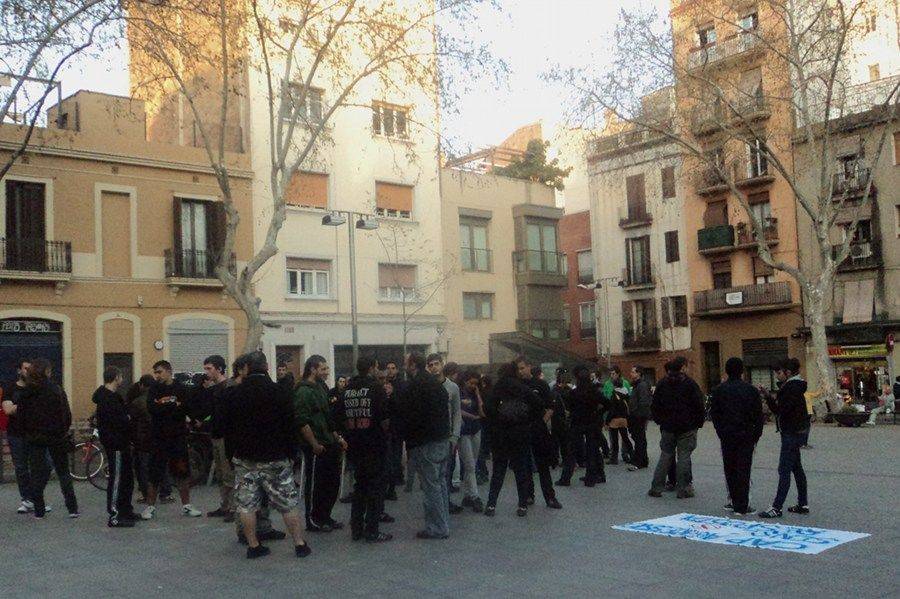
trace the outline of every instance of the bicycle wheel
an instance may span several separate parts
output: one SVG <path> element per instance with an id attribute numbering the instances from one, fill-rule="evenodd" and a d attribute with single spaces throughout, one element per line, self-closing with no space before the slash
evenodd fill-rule
<path id="1" fill-rule="evenodd" d="M 105 491 L 108 487 L 109 473 L 109 466 L 104 454 L 100 451 L 96 451 L 92 456 L 87 468 L 90 483 L 98 489 Z"/>
<path id="2" fill-rule="evenodd" d="M 188 446 L 188 454 L 190 473 L 190 486 L 193 487 L 201 485 L 205 483 L 209 468 L 209 464 L 201 450 L 193 446 Z"/>
<path id="3" fill-rule="evenodd" d="M 89 465 L 95 453 L 101 453 L 94 443 L 83 442 L 77 444 L 69 456 L 69 465 L 72 478 L 79 481 L 84 481 L 89 479 Z"/>

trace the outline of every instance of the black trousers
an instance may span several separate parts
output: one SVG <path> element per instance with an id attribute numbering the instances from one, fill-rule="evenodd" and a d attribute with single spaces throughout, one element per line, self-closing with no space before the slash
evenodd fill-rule
<path id="1" fill-rule="evenodd" d="M 600 481 L 605 480 L 605 472 L 599 448 L 599 438 L 602 438 L 602 433 L 597 426 L 592 425 L 588 426 L 572 425 L 569 430 L 569 451 L 560 478 L 564 482 L 570 482 L 575 470 L 576 465 L 577 447 L 583 445 L 585 453 L 586 484 L 593 484 Z"/>
<path id="2" fill-rule="evenodd" d="M 494 448 L 492 455 L 492 471 L 487 506 L 495 506 L 506 477 L 507 469 L 512 468 L 515 477 L 519 507 L 526 507 L 529 496 L 529 483 L 532 479 L 530 468 L 530 449 L 527 443 L 513 447 L 505 448 Z"/>
<path id="3" fill-rule="evenodd" d="M 545 502 L 550 502 L 556 498 L 551 471 L 554 447 L 553 440 L 548 430 L 543 425 L 540 429 L 532 432 L 530 447 L 534 466 L 538 476 L 539 482 Z M 528 498 L 535 498 L 534 478 L 529 469 L 529 489 Z"/>
<path id="4" fill-rule="evenodd" d="M 132 458 L 131 450 L 114 450 L 104 449 L 109 467 L 109 478 L 107 486 L 107 511 L 110 523 L 117 523 L 120 517 L 133 515 L 134 511 L 131 501 L 134 487 L 134 482 Z"/>
<path id="5" fill-rule="evenodd" d="M 47 460 L 48 453 L 68 510 L 70 514 L 78 512 L 78 507 L 69 466 L 69 453 L 65 443 L 61 442 L 47 445 L 29 442 L 27 451 L 31 480 L 30 496 L 34 504 L 34 514 L 41 517 L 45 515 L 45 508 L 44 491 L 49 480 L 52 465 Z"/>
<path id="6" fill-rule="evenodd" d="M 316 455 L 309 446 L 303 446 L 304 458 L 304 483 L 305 515 L 307 526 L 314 525 L 321 526 L 332 522 L 331 513 L 339 494 L 341 471 L 341 451 L 337 445 L 325 446 L 325 451 L 320 455 Z"/>
<path id="7" fill-rule="evenodd" d="M 749 493 L 753 454 L 755 443 L 744 439 L 721 439 L 722 457 L 726 483 L 734 510 L 738 512 L 746 512 L 749 506 Z"/>
<path id="8" fill-rule="evenodd" d="M 355 482 L 351 505 L 351 530 L 354 535 L 376 536 L 379 531 L 379 519 L 384 509 L 384 492 L 387 487 L 385 483 L 389 477 L 388 464 L 383 451 L 363 453 L 359 455 L 348 455 L 348 460 L 353 466 L 355 477 Z"/>
<path id="9" fill-rule="evenodd" d="M 605 435 L 603 432 L 602 426 L 598 425 L 598 443 L 601 451 L 604 458 L 610 458 L 610 448 Z"/>
<path id="10" fill-rule="evenodd" d="M 647 425 L 647 419 L 635 417 L 629 417 L 629 431 L 634 443 L 634 448 L 632 462 L 633 465 L 640 468 L 645 468 L 649 466 L 649 460 L 646 433 Z"/>
<path id="11" fill-rule="evenodd" d="M 630 440 L 626 428 L 610 428 L 609 432 L 611 444 L 611 460 L 618 461 L 619 457 L 619 451 L 620 447 L 619 438 L 621 438 L 621 456 L 623 461 L 629 461 L 634 451 Z"/>

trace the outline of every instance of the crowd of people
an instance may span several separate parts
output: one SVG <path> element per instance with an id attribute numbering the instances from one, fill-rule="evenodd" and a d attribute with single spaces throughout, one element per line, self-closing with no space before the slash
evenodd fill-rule
<path id="1" fill-rule="evenodd" d="M 743 363 L 736 357 L 726 362 L 727 380 L 712 391 L 708 404 L 697 383 L 685 373 L 686 359 L 676 358 L 666 364 L 666 375 L 654 385 L 637 365 L 625 376 L 614 366 L 603 381 L 587 365 L 558 369 L 552 386 L 545 381 L 543 372 L 522 356 L 498 368 L 495 378 L 474 370 L 464 371 L 438 354 L 410 354 L 403 365 L 360 356 L 354 377 L 339 377 L 334 388 L 329 388 L 330 366 L 323 356 L 310 355 L 298 382 L 280 362 L 273 382 L 265 354 L 253 351 L 236 359 L 228 376 L 225 359 L 209 355 L 193 386 L 176 382 L 171 364 L 163 360 L 122 394 L 122 373 L 108 367 L 94 396 L 96 425 L 108 461 L 107 510 L 109 527 L 126 528 L 158 516 L 157 503 L 171 502 L 172 486 L 178 491 L 183 517 L 203 516 L 191 502 L 188 436 L 191 429 L 211 435 L 213 469 L 219 484 L 220 505 L 205 515 L 233 523 L 250 559 L 270 553 L 264 542 L 288 536 L 272 527 L 271 508 L 281 514 L 298 558 L 312 553 L 303 533 L 331 533 L 345 526 L 332 515 L 343 484 L 351 513 L 349 525 L 352 540 L 383 544 L 393 538 L 381 527 L 394 521 L 384 502 L 397 499 L 397 487 L 413 491 L 417 481 L 423 495 L 424 527 L 416 534 L 419 539 L 447 539 L 451 531 L 451 516 L 467 509 L 494 518 L 508 470 L 513 470 L 518 517 L 525 517 L 536 500 L 536 484 L 548 509 L 562 510 L 555 488 L 570 486 L 579 467 L 585 488 L 606 483 L 607 467 L 624 461 L 631 473 L 650 468 L 646 427 L 652 420 L 660 427 L 660 452 L 648 493 L 653 498 L 673 490 L 681 500 L 695 496 L 690 458 L 708 413 L 720 440 L 728 499 L 726 508 L 740 516 L 750 514 L 749 493 L 753 453 L 763 431 L 763 402 L 769 406 L 781 437 L 778 490 L 770 508 L 758 514 L 763 518 L 780 518 L 793 477 L 799 500 L 788 512 L 808 514 L 807 483 L 799 449 L 808 441 L 810 417 L 796 359 L 782 361 L 775 370 L 780 386 L 776 395 L 745 382 Z M 67 397 L 53 379 L 46 359 L 20 361 L 17 380 L 3 389 L 2 404 L 21 502 L 17 511 L 42 520 L 50 509 L 43 496 L 53 467 L 71 518 L 80 514 L 69 468 L 72 418 Z M 135 485 L 144 508 L 138 513 L 133 503 Z M 460 491 L 461 503 L 450 501 L 454 491 Z M 486 498 L 478 487 L 489 481 Z"/>

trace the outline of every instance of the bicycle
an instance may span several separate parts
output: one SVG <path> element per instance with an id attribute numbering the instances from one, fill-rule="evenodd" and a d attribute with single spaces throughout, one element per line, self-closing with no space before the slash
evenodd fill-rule
<path id="1" fill-rule="evenodd" d="M 99 434 L 97 429 L 93 428 L 91 434 L 86 441 L 76 444 L 74 450 L 70 453 L 69 462 L 70 471 L 73 479 L 80 481 L 89 481 L 96 489 L 106 490 L 108 485 L 109 467 L 102 446 L 99 441 Z"/>

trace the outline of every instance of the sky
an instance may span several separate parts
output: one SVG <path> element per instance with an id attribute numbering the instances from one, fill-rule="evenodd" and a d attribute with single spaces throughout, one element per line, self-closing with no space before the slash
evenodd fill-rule
<path id="1" fill-rule="evenodd" d="M 464 31 L 489 47 L 494 55 L 504 60 L 509 65 L 509 76 L 499 87 L 493 79 L 476 80 L 464 96 L 442 119 L 443 132 L 459 150 L 475 149 L 499 143 L 519 126 L 541 120 L 547 133 L 562 121 L 567 101 L 567 91 L 543 81 L 541 75 L 557 65 L 603 69 L 606 48 L 620 10 L 644 1 L 654 4 L 666 11 L 670 0 L 499 0 L 500 12 L 484 7 L 477 21 Z M 61 76 L 64 96 L 85 89 L 123 95 L 128 94 L 127 51 L 120 49 L 72 65 Z"/>

